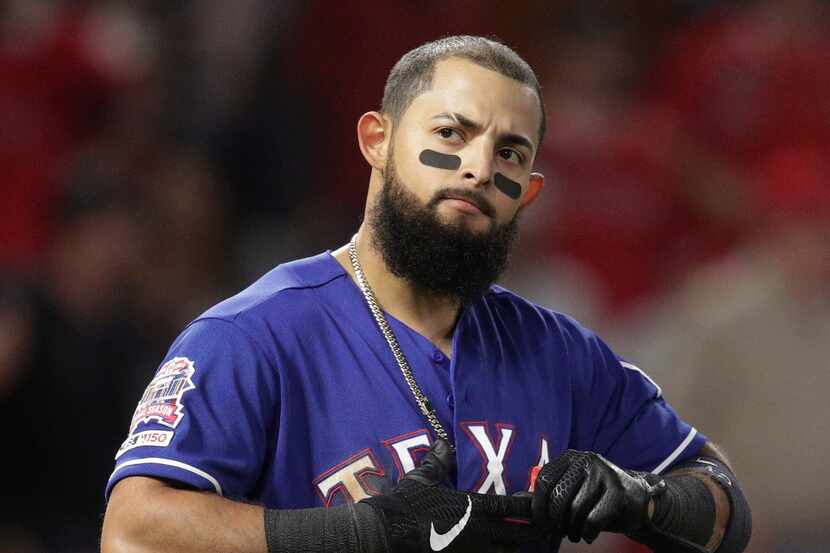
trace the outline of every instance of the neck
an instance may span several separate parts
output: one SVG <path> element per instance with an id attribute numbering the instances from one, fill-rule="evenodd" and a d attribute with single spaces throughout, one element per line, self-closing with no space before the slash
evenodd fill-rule
<path id="1" fill-rule="evenodd" d="M 452 336 L 460 310 L 460 303 L 452 298 L 427 294 L 420 291 L 409 282 L 391 273 L 385 263 L 381 254 L 372 242 L 371 233 L 364 222 L 359 231 L 357 237 L 357 252 L 361 268 L 381 308 L 388 313 L 425 337 L 447 354 L 451 354 Z M 355 277 L 348 253 L 348 244 L 333 252 L 334 256 L 354 281 Z"/>

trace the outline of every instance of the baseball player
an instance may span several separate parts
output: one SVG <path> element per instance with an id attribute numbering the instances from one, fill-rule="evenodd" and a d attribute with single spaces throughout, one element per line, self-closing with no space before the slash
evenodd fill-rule
<path id="1" fill-rule="evenodd" d="M 541 193 L 543 176 L 530 170 L 546 128 L 539 83 L 530 67 L 510 48 L 485 38 L 462 36 L 430 42 L 402 56 L 388 77 L 381 109 L 363 114 L 356 127 L 360 149 L 371 169 L 364 223 L 348 244 L 335 251 L 278 266 L 241 293 L 214 306 L 183 329 L 139 401 L 106 490 L 108 504 L 102 539 L 102 551 L 349 552 L 492 551 L 510 549 L 556 551 L 563 537 L 591 542 L 602 531 L 625 533 L 658 551 L 737 553 L 745 548 L 750 532 L 749 508 L 723 455 L 667 405 L 658 386 L 636 366 L 617 357 L 601 339 L 566 316 L 533 304 L 493 283 L 504 269 L 517 227 L 517 215 Z"/>

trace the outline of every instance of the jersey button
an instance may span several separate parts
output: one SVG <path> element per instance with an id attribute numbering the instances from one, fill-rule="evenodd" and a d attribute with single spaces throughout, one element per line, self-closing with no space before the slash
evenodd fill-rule
<path id="1" fill-rule="evenodd" d="M 451 393 L 446 396 L 447 405 L 448 405 L 450 409 L 454 409 L 454 398 L 452 394 Z"/>
<path id="2" fill-rule="evenodd" d="M 446 358 L 444 354 L 440 350 L 436 349 L 433 352 L 432 357 L 433 361 L 437 363 L 442 363 L 444 362 Z"/>

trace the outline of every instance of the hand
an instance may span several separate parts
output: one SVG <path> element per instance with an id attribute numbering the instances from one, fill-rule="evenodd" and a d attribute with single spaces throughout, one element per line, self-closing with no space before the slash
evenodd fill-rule
<path id="1" fill-rule="evenodd" d="M 665 483 L 659 476 L 643 473 L 623 470 L 596 453 L 568 450 L 553 462 L 546 464 L 538 474 L 532 500 L 532 518 L 534 525 L 566 535 L 573 543 L 583 539 L 590 544 L 601 531 L 631 533 L 639 530 L 648 522 L 650 501 L 665 490 Z"/>
<path id="2" fill-rule="evenodd" d="M 407 474 L 389 493 L 361 500 L 374 509 L 386 531 L 386 544 L 389 552 L 402 552 L 445 551 L 449 553 L 468 551 L 487 551 L 498 545 L 510 546 L 543 541 L 544 535 L 530 523 L 530 497 L 511 497 L 462 492 L 450 489 L 444 483 L 454 464 L 454 452 L 445 440 L 437 440 L 418 467 Z"/>

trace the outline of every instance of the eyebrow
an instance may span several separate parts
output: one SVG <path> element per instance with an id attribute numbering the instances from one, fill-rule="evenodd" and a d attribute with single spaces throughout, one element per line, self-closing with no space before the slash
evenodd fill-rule
<path id="1" fill-rule="evenodd" d="M 459 113 L 453 112 L 443 112 L 432 117 L 431 120 L 443 119 L 447 119 L 455 122 L 466 129 L 474 133 L 479 133 L 483 128 L 481 124 Z M 535 151 L 533 143 L 529 139 L 522 135 L 514 133 L 507 133 L 499 136 L 499 141 L 526 147 L 531 153 Z"/>

